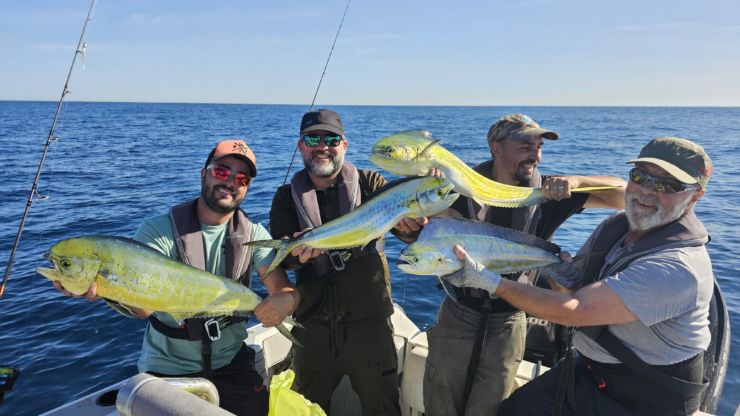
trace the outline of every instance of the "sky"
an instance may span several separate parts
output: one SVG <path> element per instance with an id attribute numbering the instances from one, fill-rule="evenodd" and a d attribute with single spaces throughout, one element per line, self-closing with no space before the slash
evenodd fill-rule
<path id="1" fill-rule="evenodd" d="M 317 104 L 398 105 L 473 105 L 740 106 L 740 2 L 704 0 L 512 0 L 506 1 L 352 0 L 318 96 Z M 98 0 L 86 33 L 87 55 L 75 64 L 67 100 L 89 101 L 310 104 L 316 89 L 347 1 L 143 0 Z M 0 0 L 0 100 L 58 100 L 89 8 L 89 0 Z"/>

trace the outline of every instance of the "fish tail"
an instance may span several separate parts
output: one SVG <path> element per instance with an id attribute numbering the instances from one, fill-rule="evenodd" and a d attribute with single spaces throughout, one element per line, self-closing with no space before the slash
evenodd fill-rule
<path id="1" fill-rule="evenodd" d="M 300 348 L 303 348 L 303 346 L 293 335 L 290 331 L 283 323 L 276 325 L 276 329 L 292 343 Z"/>
<path id="2" fill-rule="evenodd" d="M 283 322 L 287 323 L 294 327 L 297 327 L 301 329 L 305 329 L 305 327 L 300 323 L 296 321 L 290 316 L 286 316 L 286 317 Z"/>
<path id="3" fill-rule="evenodd" d="M 293 248 L 291 244 L 290 245 L 291 240 L 279 239 L 273 240 L 259 240 L 243 243 L 244 246 L 249 246 L 256 247 L 278 249 L 275 257 L 264 274 L 263 275 L 263 279 L 268 277 L 280 264 Z"/>

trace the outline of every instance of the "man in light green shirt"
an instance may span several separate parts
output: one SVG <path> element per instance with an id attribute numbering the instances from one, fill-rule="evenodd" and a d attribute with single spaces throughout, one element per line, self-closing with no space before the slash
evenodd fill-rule
<path id="1" fill-rule="evenodd" d="M 260 224 L 252 224 L 239 208 L 256 173 L 256 157 L 243 140 L 226 140 L 217 144 L 209 155 L 201 172 L 201 194 L 197 199 L 171 208 L 169 213 L 145 220 L 136 232 L 135 239 L 172 258 L 201 269 L 250 285 L 252 271 L 256 270 L 269 294 L 254 310 L 254 316 L 266 326 L 277 325 L 294 312 L 300 297 L 288 280 L 283 269 L 278 267 L 269 275 L 264 274 L 274 256 L 271 249 L 259 248 L 252 249 L 242 245 L 246 241 L 270 239 L 270 235 Z M 268 393 L 254 367 L 254 351 L 242 342 L 246 336 L 246 323 L 244 319 L 229 317 L 218 317 L 210 319 L 188 319 L 183 326 L 168 314 L 132 308 L 137 318 L 149 319 L 138 364 L 139 370 L 158 376 L 175 376 L 184 377 L 203 376 L 210 379 L 218 389 L 222 408 L 239 415 L 266 415 L 268 408 Z M 96 286 L 94 282 L 85 297 L 96 299 Z M 56 288 L 65 291 L 56 281 Z"/>

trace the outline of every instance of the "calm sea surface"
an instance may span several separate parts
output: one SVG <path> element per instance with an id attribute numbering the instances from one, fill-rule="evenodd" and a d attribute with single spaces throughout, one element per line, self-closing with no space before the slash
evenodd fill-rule
<path id="1" fill-rule="evenodd" d="M 91 103 L 67 102 L 57 130 L 58 140 L 51 146 L 38 192 L 49 199 L 34 201 L 6 292 L 0 303 L 0 364 L 21 367 L 22 375 L 0 409 L 2 415 L 38 414 L 134 374 L 145 322 L 120 316 L 102 303 L 64 298 L 34 268 L 45 263 L 41 255 L 58 240 L 78 235 L 95 234 L 131 236 L 142 219 L 166 211 L 171 205 L 195 197 L 199 189 L 199 171 L 207 154 L 219 139 L 244 137 L 257 155 L 259 174 L 243 206 L 252 219 L 266 224 L 274 190 L 283 182 L 297 138 L 298 124 L 306 106 Z M 715 163 L 715 173 L 705 197 L 698 203 L 697 212 L 713 236 L 708 248 L 735 325 L 740 315 L 740 285 L 737 281 L 740 246 L 738 223 L 740 219 L 740 108 L 467 107 L 399 107 L 335 106 L 343 117 L 350 143 L 347 158 L 361 168 L 375 168 L 368 160 L 370 145 L 379 138 L 400 130 L 427 129 L 443 140 L 445 146 L 471 165 L 489 158 L 485 138 L 487 128 L 498 116 L 521 111 L 560 134 L 561 140 L 545 143 L 541 170 L 546 173 L 626 176 L 629 167 L 624 161 L 637 155 L 641 147 L 653 137 L 672 135 L 691 138 L 704 146 Z M 56 106 L 50 102 L 0 102 L 0 267 L 4 272 Z M 431 277 L 407 276 L 392 266 L 393 296 L 416 324 L 425 329 L 433 323 L 442 296 Z M 590 210 L 567 221 L 553 239 L 566 250 L 575 251 L 598 222 L 611 212 L 607 210 Z M 733 336 L 731 359 L 719 414 L 731 415 L 740 400 L 740 339 Z M 402 244 L 391 237 L 386 246 L 392 264 Z"/>

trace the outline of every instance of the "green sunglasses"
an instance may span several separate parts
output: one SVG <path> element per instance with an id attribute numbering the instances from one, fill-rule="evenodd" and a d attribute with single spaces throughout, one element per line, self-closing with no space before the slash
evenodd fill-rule
<path id="1" fill-rule="evenodd" d="M 332 134 L 324 135 L 311 135 L 307 134 L 302 136 L 303 143 L 308 147 L 318 147 L 323 138 L 325 144 L 329 147 L 334 147 L 338 146 L 343 139 L 341 135 Z"/>

